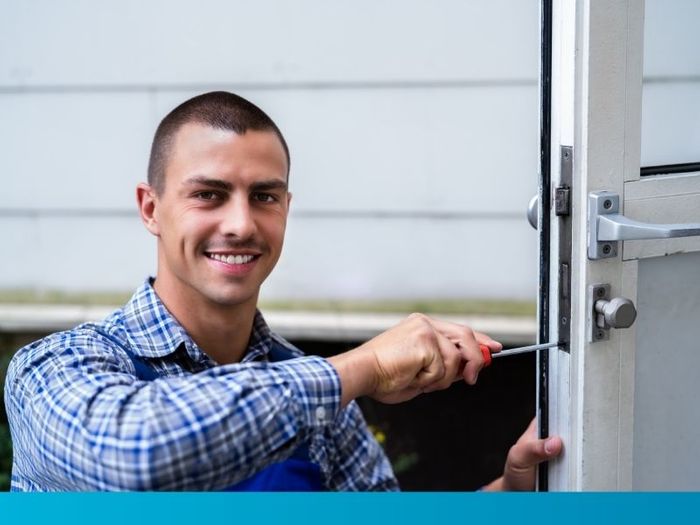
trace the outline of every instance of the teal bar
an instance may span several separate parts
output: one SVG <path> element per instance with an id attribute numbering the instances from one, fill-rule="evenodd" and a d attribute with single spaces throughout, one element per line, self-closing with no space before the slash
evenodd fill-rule
<path id="1" fill-rule="evenodd" d="M 306 525 L 427 524 L 522 523 L 567 525 L 579 523 L 589 525 L 636 523 L 699 523 L 700 493 L 584 493 L 534 494 L 442 493 L 355 494 L 341 493 L 325 494 L 257 493 L 239 494 L 221 493 L 203 494 L 187 493 L 107 494 L 103 493 L 75 494 L 7 494 L 0 494 L 0 524 L 23 525 L 28 523 L 109 525 L 166 524 L 208 525 L 235 524 L 250 525 L 302 523 Z"/>

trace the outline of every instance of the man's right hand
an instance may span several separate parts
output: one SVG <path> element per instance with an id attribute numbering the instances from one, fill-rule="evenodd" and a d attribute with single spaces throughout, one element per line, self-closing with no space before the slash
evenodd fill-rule
<path id="1" fill-rule="evenodd" d="M 433 319 L 421 314 L 412 314 L 398 325 L 372 339 L 354 350 L 329 358 L 329 362 L 336 368 L 341 380 L 343 406 L 359 396 L 366 395 L 384 403 L 399 403 L 410 399 L 421 393 L 448 388 L 456 380 L 463 379 L 469 384 L 475 384 L 480 370 L 484 365 L 484 359 L 478 344 L 484 344 L 493 352 L 498 352 L 502 347 L 498 342 L 465 326 Z"/>

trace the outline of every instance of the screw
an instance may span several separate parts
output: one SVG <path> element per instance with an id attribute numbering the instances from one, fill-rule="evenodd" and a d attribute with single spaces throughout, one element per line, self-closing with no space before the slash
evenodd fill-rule
<path id="1" fill-rule="evenodd" d="M 605 294 L 605 290 L 602 288 L 598 288 L 596 292 L 596 295 L 600 298 L 602 298 Z"/>
<path id="2" fill-rule="evenodd" d="M 570 155 L 571 154 L 567 151 L 565 151 L 563 155 L 565 159 L 568 159 Z"/>
<path id="3" fill-rule="evenodd" d="M 597 333 L 597 335 L 598 339 L 602 339 L 604 336 L 604 332 L 601 330 L 600 329 Z"/>
<path id="4" fill-rule="evenodd" d="M 562 325 L 566 325 L 568 321 L 567 317 L 562 317 L 561 319 L 561 323 Z"/>
<path id="5" fill-rule="evenodd" d="M 611 245 L 607 244 L 604 244 L 602 249 L 603 253 L 603 254 L 607 255 L 611 253 Z"/>
<path id="6" fill-rule="evenodd" d="M 603 204 L 603 206 L 605 209 L 609 209 L 611 208 L 613 203 L 612 202 L 610 199 L 606 199 Z"/>

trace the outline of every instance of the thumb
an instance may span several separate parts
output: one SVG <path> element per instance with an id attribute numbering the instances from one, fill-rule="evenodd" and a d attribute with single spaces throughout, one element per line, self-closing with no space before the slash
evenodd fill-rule
<path id="1" fill-rule="evenodd" d="M 509 456 L 511 467 L 515 470 L 524 470 L 533 467 L 538 464 L 558 456 L 562 449 L 562 441 L 558 436 L 522 442 L 517 443 L 511 450 Z"/>

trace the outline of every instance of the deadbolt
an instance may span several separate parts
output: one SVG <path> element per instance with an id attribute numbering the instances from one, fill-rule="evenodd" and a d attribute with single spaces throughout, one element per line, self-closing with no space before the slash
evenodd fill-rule
<path id="1" fill-rule="evenodd" d="M 616 297 L 610 300 L 600 299 L 595 302 L 595 310 L 597 313 L 596 325 L 601 329 L 610 328 L 628 328 L 633 324 L 636 318 L 637 312 L 635 307 L 631 300 L 623 297 Z"/>
<path id="2" fill-rule="evenodd" d="M 610 284 L 600 284 L 590 285 L 589 290 L 587 325 L 589 332 L 589 342 L 595 342 L 607 340 L 611 328 L 629 328 L 635 321 L 637 314 L 636 308 L 630 299 L 619 297 L 610 298 Z"/>

